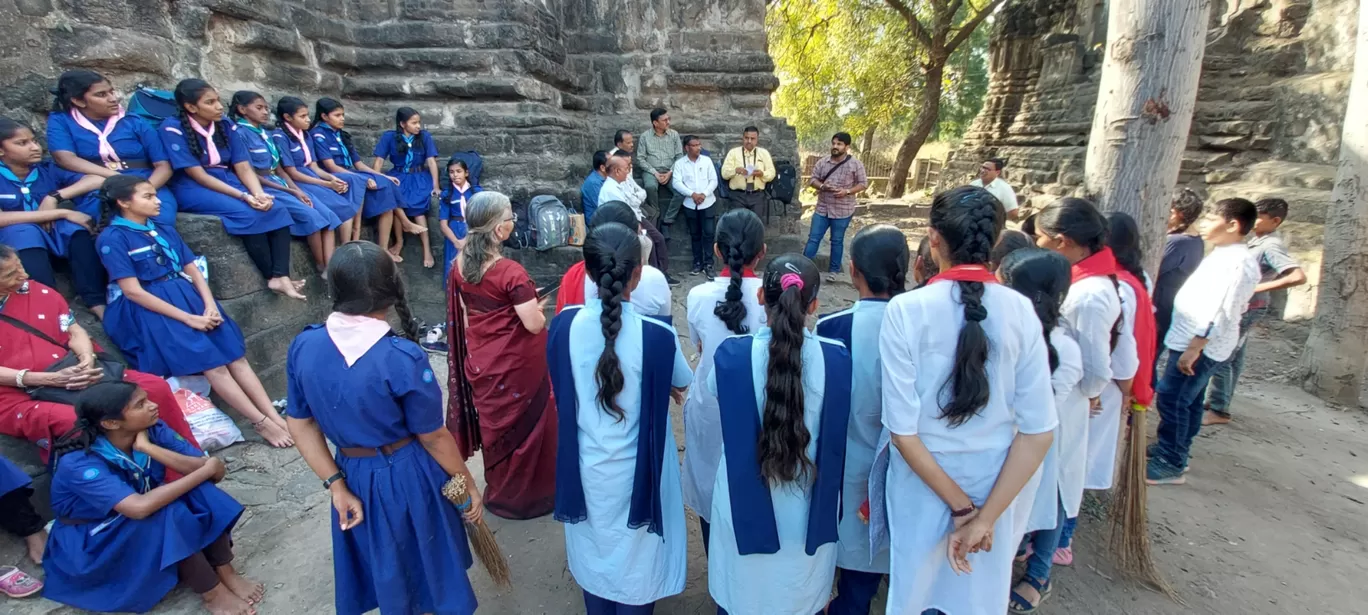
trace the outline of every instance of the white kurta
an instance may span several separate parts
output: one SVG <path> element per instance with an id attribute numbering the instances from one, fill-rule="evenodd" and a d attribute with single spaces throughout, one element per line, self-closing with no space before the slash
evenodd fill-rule
<path id="1" fill-rule="evenodd" d="M 630 301 L 635 308 L 638 314 L 650 316 L 670 316 L 672 307 L 672 294 L 663 273 L 656 268 L 649 265 L 643 265 L 641 277 L 637 286 L 631 294 Z M 585 275 L 585 302 L 591 297 L 598 298 L 598 283 Z"/>
<path id="2" fill-rule="evenodd" d="M 722 437 L 717 397 L 705 386 L 690 387 L 683 409 L 686 446 L 683 462 L 683 489 L 684 503 L 705 521 L 710 519 L 714 481 L 722 451 Z M 735 334 L 714 314 L 715 305 L 724 300 L 730 281 L 729 277 L 719 277 L 691 289 L 686 300 L 690 339 L 700 351 L 694 382 L 705 383 L 712 374 L 714 354 L 723 340 Z M 755 278 L 743 278 L 741 300 L 746 309 L 746 315 L 742 322 L 750 333 L 758 332 L 766 322 L 765 313 L 756 296 L 762 280 Z"/>
<path id="3" fill-rule="evenodd" d="M 847 438 L 842 503 L 842 515 L 838 525 L 837 566 L 843 569 L 885 574 L 890 570 L 887 544 L 883 543 L 871 553 L 869 525 L 859 518 L 858 510 L 868 498 L 870 473 L 882 428 L 882 366 L 879 353 L 879 337 L 888 301 L 861 300 L 848 310 L 831 315 L 826 318 L 851 316 L 852 396 Z"/>
<path id="4" fill-rule="evenodd" d="M 666 327 L 676 339 L 672 386 L 689 386 L 693 376 L 671 326 L 637 314 L 630 302 L 622 305 L 622 325 L 615 345 L 625 384 L 617 399 L 626 416 L 620 422 L 597 404 L 596 366 L 605 344 L 600 325 L 602 303 L 593 299 L 575 316 L 569 336 L 578 407 L 577 419 L 581 477 L 586 491 L 587 520 L 573 524 L 564 524 L 568 567 L 575 580 L 585 591 L 608 600 L 629 605 L 643 605 L 682 592 L 686 578 L 687 535 L 673 431 L 667 428 L 661 482 L 662 536 L 649 533 L 645 527 L 630 529 L 627 524 L 635 472 L 640 413 L 643 327 Z"/>
<path id="5" fill-rule="evenodd" d="M 1041 326 L 1028 299 L 1012 290 L 993 283 L 986 286 L 983 301 L 989 316 L 982 323 L 989 341 L 989 357 L 986 367 L 990 385 L 989 402 L 975 416 L 956 428 L 938 416 L 947 399 L 944 384 L 951 375 L 959 332 L 965 321 L 957 283 L 941 281 L 894 298 L 888 307 L 881 338 L 883 370 L 883 424 L 892 435 L 918 436 L 945 472 L 981 507 L 991 492 L 1017 433 L 1036 434 L 1052 431 L 1057 425 L 1047 354 Z M 1015 544 L 968 556 L 974 573 L 956 576 L 947 558 L 947 539 L 953 528 L 949 508 L 890 446 L 885 489 L 873 483 L 872 507 L 884 502 L 892 552 L 887 613 L 891 615 L 918 615 L 932 607 L 951 615 L 1002 613 L 1007 610 Z M 1000 537 L 1014 536 L 1018 527 L 1014 502 L 996 521 L 993 532 Z M 1016 501 L 1030 503 L 1035 495 L 1022 493 Z"/>
<path id="6" fill-rule="evenodd" d="M 715 602 L 731 615 L 807 615 L 819 612 L 830 601 L 836 566 L 836 544 L 828 543 L 817 548 L 815 555 L 806 555 L 806 542 L 812 487 L 811 478 L 801 484 L 789 483 L 770 488 L 780 546 L 776 553 L 739 556 L 733 524 L 725 455 L 716 473 L 711 516 L 711 544 L 708 555 L 708 580 L 710 593 Z M 802 351 L 804 402 L 804 424 L 812 437 L 804 453 L 809 460 L 815 460 L 824 395 L 825 363 L 821 343 L 810 331 L 806 331 Z M 757 407 L 763 416 L 771 330 L 763 328 L 756 333 L 752 351 L 752 371 Z M 715 371 L 708 377 L 707 388 L 717 394 Z"/>
<path id="7" fill-rule="evenodd" d="M 1115 381 L 1133 379 L 1139 368 L 1137 343 L 1134 336 L 1134 327 L 1137 304 L 1133 289 L 1127 283 L 1119 282 L 1119 290 L 1122 315 L 1121 332 L 1110 358 L 1112 377 L 1100 395 L 1102 413 L 1090 420 L 1088 431 L 1086 489 L 1107 490 L 1113 485 L 1121 422 L 1124 415 L 1122 408 L 1122 394 Z M 1118 289 L 1113 287 L 1114 294 Z M 1101 278 L 1110 282 L 1109 278 Z"/>
<path id="8" fill-rule="evenodd" d="M 1064 520 L 1058 518 L 1059 503 L 1064 500 L 1066 513 L 1076 516 L 1078 503 L 1081 499 L 1086 440 L 1087 400 L 1082 398 L 1077 386 L 1082 377 L 1082 364 L 1077 344 L 1063 327 L 1056 327 L 1051 333 L 1051 342 L 1058 358 L 1058 365 L 1051 375 L 1051 383 L 1059 422 L 1053 442 L 1039 472 L 1040 482 L 1025 525 L 1025 532 L 1053 529 Z M 1065 462 L 1076 464 L 1076 471 L 1067 478 L 1076 484 L 1077 497 L 1070 508 L 1065 494 L 1074 491 L 1066 482 Z"/>

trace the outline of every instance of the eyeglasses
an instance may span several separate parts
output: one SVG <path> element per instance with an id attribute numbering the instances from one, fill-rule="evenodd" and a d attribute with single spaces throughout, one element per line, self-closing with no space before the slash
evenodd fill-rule
<path id="1" fill-rule="evenodd" d="M 516 212 L 510 213 L 510 217 L 503 219 L 503 222 L 512 222 L 516 223 L 518 219 L 518 216 Z"/>

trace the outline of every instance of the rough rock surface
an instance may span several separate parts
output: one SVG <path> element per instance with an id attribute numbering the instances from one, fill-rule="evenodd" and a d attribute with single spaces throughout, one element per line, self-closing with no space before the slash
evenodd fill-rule
<path id="1" fill-rule="evenodd" d="M 1353 58 L 1354 21 L 1342 18 L 1358 11 L 1358 0 L 1335 0 L 1313 3 L 1302 0 L 1217 0 L 1213 5 L 1201 84 L 1179 183 L 1213 199 L 1240 196 L 1253 200 L 1273 196 L 1284 198 L 1292 205 L 1285 234 L 1311 281 L 1291 294 L 1285 315 L 1304 318 L 1312 313 L 1320 260 L 1319 243 L 1325 208 L 1330 201 Z M 942 176 L 946 185 L 967 180 L 984 158 L 996 156 L 1009 160 L 1007 176 L 1025 202 L 1038 209 L 1058 196 L 1081 192 L 1086 144 L 1096 101 L 1106 35 L 1105 3 L 1088 0 L 1013 0 L 998 17 L 990 46 L 990 85 L 985 104 Z"/>

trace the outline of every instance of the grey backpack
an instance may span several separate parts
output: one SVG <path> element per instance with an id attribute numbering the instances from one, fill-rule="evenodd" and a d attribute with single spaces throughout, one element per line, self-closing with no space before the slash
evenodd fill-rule
<path id="1" fill-rule="evenodd" d="M 533 247 L 540 251 L 568 245 L 570 232 L 569 211 L 557 197 L 549 195 L 540 195 L 532 198 L 528 206 L 528 213 L 533 236 Z"/>

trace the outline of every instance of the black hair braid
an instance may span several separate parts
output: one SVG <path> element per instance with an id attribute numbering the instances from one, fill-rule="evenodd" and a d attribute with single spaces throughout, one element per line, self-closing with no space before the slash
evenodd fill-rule
<path id="1" fill-rule="evenodd" d="M 347 150 L 348 155 L 354 163 L 360 161 L 354 146 L 351 135 L 347 130 L 338 130 L 343 145 Z"/>
<path id="2" fill-rule="evenodd" d="M 58 459 L 62 456 L 69 453 L 85 450 L 92 446 L 100 433 L 97 426 L 83 418 L 78 418 L 72 428 L 54 440 L 51 452 L 51 466 L 55 469 Z"/>
<path id="3" fill-rule="evenodd" d="M 726 246 L 726 257 L 730 275 L 730 280 L 723 302 L 719 302 L 714 309 L 714 315 L 718 318 L 735 334 L 742 335 L 749 333 L 749 327 L 743 322 L 747 314 L 745 305 L 742 301 L 743 296 L 742 289 L 745 261 L 740 245 L 734 243 Z"/>
<path id="4" fill-rule="evenodd" d="M 615 347 L 615 343 L 622 326 L 622 301 L 628 278 L 632 273 L 625 267 L 630 263 L 614 262 L 610 271 L 605 272 L 598 281 L 600 298 L 603 305 L 600 322 L 605 345 L 596 367 L 596 381 L 599 389 L 597 400 L 603 408 L 620 422 L 625 419 L 625 413 L 618 404 L 616 399 L 624 387 L 624 379 Z"/>
<path id="5" fill-rule="evenodd" d="M 419 341 L 419 331 L 417 320 L 413 315 L 406 294 L 405 285 L 399 269 L 395 266 L 391 280 L 392 287 L 391 296 L 395 297 L 394 310 L 397 317 L 400 322 L 402 336 L 415 343 Z"/>
<path id="6" fill-rule="evenodd" d="M 718 221 L 715 243 L 718 252 L 725 259 L 730 275 L 730 282 L 723 301 L 715 306 L 714 313 L 734 334 L 749 334 L 749 327 L 744 324 L 747 311 L 742 299 L 742 286 L 745 266 L 758 258 L 764 249 L 764 225 L 758 216 L 749 210 L 738 208 L 723 214 Z"/>
<path id="7" fill-rule="evenodd" d="M 1112 327 L 1110 334 L 1110 349 L 1114 351 L 1121 336 L 1124 318 L 1124 300 L 1117 275 L 1110 273 L 1109 277 L 1114 286 L 1120 308 L 1118 316 Z"/>
<path id="8" fill-rule="evenodd" d="M 852 268 L 859 272 L 870 292 L 877 296 L 893 297 L 905 291 L 907 273 L 911 263 L 911 254 L 905 236 L 899 228 L 886 224 L 877 224 L 866 227 L 857 233 L 850 247 Z"/>
<path id="9" fill-rule="evenodd" d="M 199 159 L 205 151 L 198 141 L 198 135 L 191 126 L 191 122 L 195 121 L 189 115 L 184 106 L 179 106 L 178 111 L 182 134 L 187 144 L 187 150 L 194 158 Z"/>
<path id="10" fill-rule="evenodd" d="M 394 144 L 397 157 L 403 157 L 407 155 L 409 148 L 407 141 L 404 139 L 405 133 L 401 123 L 396 122 Z"/>
<path id="11" fill-rule="evenodd" d="M 1060 317 L 1060 301 L 1044 292 L 1035 292 L 1031 299 L 1036 314 L 1042 325 L 1043 334 L 1047 350 L 1050 369 L 1052 373 L 1059 367 L 1059 359 L 1057 351 L 1052 342 L 1051 336 L 1052 332 L 1058 325 Z"/>
<path id="12" fill-rule="evenodd" d="M 813 468 L 813 463 L 805 454 L 812 437 L 804 422 L 805 404 L 802 375 L 802 352 L 807 305 L 803 300 L 803 290 L 798 286 L 791 286 L 782 291 L 775 306 L 770 311 L 769 325 L 772 334 L 770 344 L 761 433 L 757 448 L 761 472 L 772 484 L 804 480 Z"/>
<path id="13" fill-rule="evenodd" d="M 951 427 L 958 427 L 979 413 L 989 400 L 990 386 L 986 366 L 989 354 L 988 338 L 982 324 L 989 314 L 982 302 L 986 287 L 982 282 L 958 281 L 965 322 L 959 333 L 952 374 L 943 386 L 951 390 L 950 402 L 942 408 L 941 418 L 946 420 Z M 966 209 L 960 221 L 960 241 L 953 248 L 951 257 L 954 264 L 988 264 L 998 231 L 997 210 L 995 197 L 976 205 L 970 202 L 975 195 L 971 194 L 958 199 L 961 204 L 958 208 Z"/>

